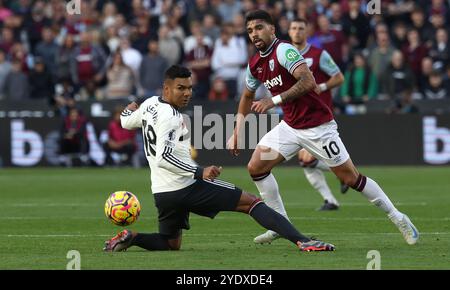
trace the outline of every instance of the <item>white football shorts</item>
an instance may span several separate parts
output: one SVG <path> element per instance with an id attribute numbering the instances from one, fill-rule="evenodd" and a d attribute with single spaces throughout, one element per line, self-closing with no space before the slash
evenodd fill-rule
<path id="1" fill-rule="evenodd" d="M 337 123 L 333 120 L 316 127 L 305 129 L 294 129 L 282 121 L 277 125 L 262 138 L 258 144 L 258 146 L 268 147 L 281 154 L 287 161 L 296 155 L 300 149 L 304 148 L 316 158 L 325 162 L 330 167 L 335 167 L 341 165 L 349 159 L 349 155 L 344 145 L 339 136 Z M 261 158 L 268 160 L 273 159 L 273 152 L 262 153 Z"/>

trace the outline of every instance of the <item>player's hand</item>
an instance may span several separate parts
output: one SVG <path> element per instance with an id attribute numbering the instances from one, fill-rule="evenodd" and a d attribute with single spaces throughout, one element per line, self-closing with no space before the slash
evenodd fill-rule
<path id="1" fill-rule="evenodd" d="M 262 99 L 261 99 L 252 103 L 251 110 L 252 110 L 259 113 L 264 113 L 275 106 L 271 98 L 264 98 Z"/>
<path id="2" fill-rule="evenodd" d="M 235 132 L 233 132 L 233 134 L 229 139 L 227 143 L 227 148 L 233 156 L 238 156 L 239 154 L 239 150 L 237 144 L 237 133 Z"/>
<path id="3" fill-rule="evenodd" d="M 131 102 L 133 103 L 128 104 L 126 108 L 131 111 L 134 111 L 138 109 L 139 107 L 139 105 L 135 102 Z"/>
<path id="4" fill-rule="evenodd" d="M 214 166 L 211 166 L 204 168 L 203 175 L 203 179 L 212 180 L 213 180 L 219 176 L 222 170 L 222 167 L 218 167 L 213 165 Z"/>

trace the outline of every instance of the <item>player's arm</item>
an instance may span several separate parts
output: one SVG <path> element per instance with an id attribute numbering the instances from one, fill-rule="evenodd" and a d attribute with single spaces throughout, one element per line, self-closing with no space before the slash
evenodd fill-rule
<path id="1" fill-rule="evenodd" d="M 271 108 L 275 106 L 300 97 L 317 88 L 314 77 L 306 64 L 304 59 L 299 52 L 292 44 L 282 43 L 277 48 L 277 52 L 276 52 L 278 63 L 286 69 L 290 74 L 294 76 L 297 81 L 291 88 L 280 94 L 271 98 L 265 98 L 253 103 L 251 109 L 259 113 L 264 113 Z"/>
<path id="2" fill-rule="evenodd" d="M 139 110 L 139 106 L 136 102 L 132 102 L 125 108 L 120 117 L 121 123 L 122 128 L 130 130 L 140 128 L 142 123 L 142 118 L 141 114 Z"/>
<path id="3" fill-rule="evenodd" d="M 329 80 L 325 82 L 318 85 L 319 89 L 319 93 L 330 90 L 343 84 L 344 82 L 344 76 L 328 52 L 324 50 L 320 56 L 319 66 L 321 70 L 329 76 L 330 76 Z"/>
<path id="4" fill-rule="evenodd" d="M 246 85 L 242 94 L 241 95 L 236 118 L 236 125 L 233 134 L 230 138 L 227 143 L 227 147 L 231 152 L 235 156 L 239 154 L 238 145 L 238 136 L 240 136 L 241 130 L 244 124 L 245 118 L 251 111 L 251 107 L 255 97 L 255 92 L 260 84 L 259 80 L 253 77 L 248 66 L 247 65 L 246 81 Z"/>
<path id="5" fill-rule="evenodd" d="M 317 85 L 313 76 L 305 62 L 296 68 L 292 74 L 296 78 L 297 82 L 289 89 L 279 95 L 281 99 L 280 103 L 284 103 L 290 100 L 298 98 L 302 96 L 315 89 Z"/>

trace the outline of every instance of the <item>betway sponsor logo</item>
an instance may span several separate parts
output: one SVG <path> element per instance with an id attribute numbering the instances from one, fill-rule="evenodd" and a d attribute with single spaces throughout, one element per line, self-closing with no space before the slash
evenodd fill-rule
<path id="1" fill-rule="evenodd" d="M 283 81 L 282 80 L 281 75 L 279 75 L 274 78 L 270 80 L 267 80 L 264 82 L 264 86 L 268 89 L 274 88 L 272 87 L 279 85 L 277 86 L 281 86 L 283 85 Z"/>

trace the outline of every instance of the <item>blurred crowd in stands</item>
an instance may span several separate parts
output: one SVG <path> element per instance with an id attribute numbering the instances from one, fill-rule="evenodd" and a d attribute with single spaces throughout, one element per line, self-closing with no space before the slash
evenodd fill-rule
<path id="1" fill-rule="evenodd" d="M 449 44 L 450 0 L 279 0 L 93 0 L 71 1 L 80 3 L 80 14 L 67 13 L 66 0 L 0 0 L 0 100 L 15 101 L 33 99 L 41 99 L 53 105 L 64 116 L 69 116 L 74 103 L 87 100 L 108 100 L 127 99 L 131 96 L 151 96 L 161 94 L 163 71 L 172 64 L 184 64 L 193 70 L 194 99 L 208 101 L 237 100 L 244 86 L 244 76 L 248 58 L 256 51 L 247 36 L 244 16 L 247 11 L 259 8 L 269 11 L 276 21 L 278 38 L 289 40 L 287 32 L 290 20 L 303 17 L 310 21 L 309 42 L 328 51 L 344 73 L 346 80 L 341 88 L 333 92 L 337 112 L 365 113 L 365 102 L 374 99 L 388 99 L 394 101 L 393 112 L 415 112 L 414 99 L 444 99 L 450 96 L 450 49 Z M 379 2 L 380 13 L 368 14 L 367 2 Z M 268 92 L 263 87 L 258 92 L 258 97 L 268 96 Z M 353 105 L 351 110 L 346 109 L 347 104 Z"/>

